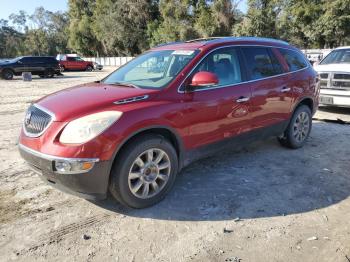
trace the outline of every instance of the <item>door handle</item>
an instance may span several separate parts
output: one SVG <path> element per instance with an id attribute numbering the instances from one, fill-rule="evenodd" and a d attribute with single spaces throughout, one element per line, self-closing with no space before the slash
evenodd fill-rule
<path id="1" fill-rule="evenodd" d="M 283 87 L 281 90 L 281 92 L 288 92 L 292 89 L 288 87 L 287 87 Z"/>
<path id="2" fill-rule="evenodd" d="M 241 103 L 246 102 L 250 100 L 250 97 L 244 97 L 243 96 L 239 97 L 236 101 L 237 103 Z"/>

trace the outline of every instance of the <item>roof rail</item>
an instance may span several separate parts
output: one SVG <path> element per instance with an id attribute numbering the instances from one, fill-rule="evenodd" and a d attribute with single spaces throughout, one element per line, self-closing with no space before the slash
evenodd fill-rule
<path id="1" fill-rule="evenodd" d="M 169 45 L 176 44 L 180 44 L 184 42 L 181 41 L 175 41 L 173 42 L 163 43 L 156 46 L 153 48 L 156 48 Z"/>
<path id="2" fill-rule="evenodd" d="M 226 37 L 205 37 L 207 38 L 203 38 L 193 39 L 185 41 L 185 43 L 199 42 L 203 41 L 207 41 L 221 39 Z"/>
<path id="3" fill-rule="evenodd" d="M 252 41 L 269 42 L 273 42 L 282 44 L 287 45 L 289 45 L 289 43 L 285 41 L 277 39 L 272 38 L 256 37 L 224 37 L 216 39 L 213 41 L 218 42 L 230 40 L 233 41 Z"/>

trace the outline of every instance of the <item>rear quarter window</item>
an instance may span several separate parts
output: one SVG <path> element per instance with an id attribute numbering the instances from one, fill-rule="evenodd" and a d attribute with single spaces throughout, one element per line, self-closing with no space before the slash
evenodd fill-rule
<path id="1" fill-rule="evenodd" d="M 286 49 L 281 49 L 280 47 L 279 51 L 282 55 L 286 61 L 288 65 L 290 73 L 291 72 L 296 71 L 306 68 L 308 65 L 304 56 L 300 53 L 292 50 Z"/>

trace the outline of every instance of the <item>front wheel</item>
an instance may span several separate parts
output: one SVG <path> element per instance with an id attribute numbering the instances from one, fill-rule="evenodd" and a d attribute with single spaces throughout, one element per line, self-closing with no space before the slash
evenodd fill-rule
<path id="1" fill-rule="evenodd" d="M 279 141 L 283 146 L 295 149 L 302 147 L 305 143 L 310 134 L 312 127 L 312 116 L 311 111 L 309 107 L 305 105 L 300 105 L 296 110 L 293 115 L 291 120 L 286 130 L 282 136 L 278 138 Z"/>
<path id="2" fill-rule="evenodd" d="M 10 80 L 13 79 L 14 74 L 12 70 L 8 69 L 4 69 L 2 73 L 2 77 L 6 80 Z"/>
<path id="3" fill-rule="evenodd" d="M 176 151 L 170 142 L 162 136 L 156 135 L 148 135 L 136 139 L 123 150 L 117 159 L 111 172 L 110 191 L 114 198 L 124 205 L 135 208 L 143 208 L 154 205 L 163 199 L 173 186 L 178 170 L 178 159 Z"/>
<path id="4" fill-rule="evenodd" d="M 91 66 L 87 66 L 86 69 L 86 71 L 90 72 L 93 71 L 93 67 Z"/>

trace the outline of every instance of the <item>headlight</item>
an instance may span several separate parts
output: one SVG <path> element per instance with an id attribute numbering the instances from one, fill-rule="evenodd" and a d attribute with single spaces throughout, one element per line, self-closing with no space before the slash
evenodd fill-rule
<path id="1" fill-rule="evenodd" d="M 60 142 L 64 144 L 79 144 L 84 143 L 94 138 L 100 134 L 104 131 L 120 118 L 123 112 L 115 111 L 105 111 L 103 112 L 97 113 L 85 116 L 72 121 L 65 127 L 60 137 Z"/>

